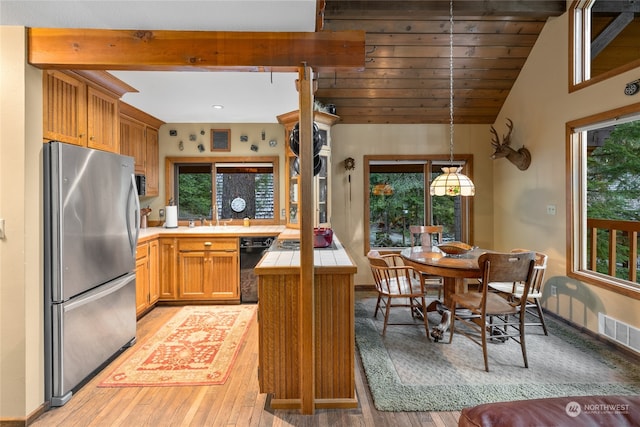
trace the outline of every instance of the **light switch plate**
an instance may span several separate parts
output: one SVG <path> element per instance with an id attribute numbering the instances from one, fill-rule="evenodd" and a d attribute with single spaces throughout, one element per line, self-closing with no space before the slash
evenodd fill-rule
<path id="1" fill-rule="evenodd" d="M 0 239 L 5 239 L 5 221 L 4 219 L 0 219 Z"/>

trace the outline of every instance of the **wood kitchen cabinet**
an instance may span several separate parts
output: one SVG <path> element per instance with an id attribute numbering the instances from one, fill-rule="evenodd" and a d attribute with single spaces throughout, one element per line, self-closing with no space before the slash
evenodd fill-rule
<path id="1" fill-rule="evenodd" d="M 180 238 L 178 244 L 178 300 L 201 300 L 227 302 L 240 302 L 239 269 L 239 251 L 237 238 Z"/>
<path id="2" fill-rule="evenodd" d="M 136 255 L 136 315 L 139 316 L 147 312 L 150 308 L 154 307 L 159 297 L 158 266 L 158 241 L 155 240 L 142 243 L 137 246 Z"/>
<path id="3" fill-rule="evenodd" d="M 118 100 L 124 93 L 136 90 L 107 72 L 99 71 L 45 70 L 43 74 L 43 130 L 44 142 L 55 140 L 76 145 L 119 153 L 119 111 Z"/>
<path id="4" fill-rule="evenodd" d="M 144 174 L 145 170 L 146 153 L 145 150 L 145 128 L 144 124 L 135 120 L 131 119 L 124 115 L 120 115 L 120 153 L 134 158 L 134 169 L 136 174 Z"/>
<path id="5" fill-rule="evenodd" d="M 159 193 L 159 160 L 158 129 L 164 122 L 126 103 L 120 101 L 120 154 L 127 155 L 133 157 L 135 161 L 135 173 L 145 175 L 146 181 L 146 191 L 145 196 L 157 196 Z"/>
<path id="6" fill-rule="evenodd" d="M 118 126 L 119 122 L 118 111 L 118 98 L 88 85 L 87 90 L 87 134 L 88 136 L 87 147 L 117 153 L 119 152 L 119 143 Z"/>
<path id="7" fill-rule="evenodd" d="M 259 322 L 259 378 L 260 392 L 271 394 L 271 407 L 275 409 L 296 409 L 302 407 L 300 386 L 301 377 L 300 366 L 301 362 L 300 345 L 302 321 L 311 321 L 311 316 L 300 316 L 300 269 L 269 265 L 259 266 L 255 269 L 258 279 L 260 300 L 258 308 Z M 313 288 L 314 314 L 313 325 L 315 338 L 314 359 L 315 408 L 352 408 L 358 405 L 355 386 L 354 278 L 356 267 L 316 267 Z"/>
<path id="8" fill-rule="evenodd" d="M 163 237 L 158 239 L 159 247 L 158 246 L 159 258 L 159 299 L 162 301 L 173 301 L 177 299 L 177 285 L 178 247 L 177 238 L 171 237 Z"/>
<path id="9" fill-rule="evenodd" d="M 86 95 L 86 85 L 84 81 L 57 70 L 46 70 L 43 74 L 43 134 L 45 141 L 55 140 L 86 147 L 87 136 Z"/>
<path id="10" fill-rule="evenodd" d="M 159 196 L 159 144 L 158 129 L 148 126 L 146 127 L 146 144 L 145 148 L 146 160 L 145 168 L 146 186 L 146 196 Z"/>
<path id="11" fill-rule="evenodd" d="M 330 171 L 331 167 L 331 126 L 339 120 L 338 116 L 323 112 L 314 111 L 314 121 L 319 129 L 322 142 L 322 146 L 319 155 L 322 160 L 322 167 L 319 173 L 314 176 L 314 227 L 330 227 L 331 215 L 331 201 L 330 197 L 331 179 Z M 277 117 L 279 123 L 285 125 L 285 141 L 286 167 L 287 175 L 285 181 L 285 192 L 287 196 L 285 205 L 286 211 L 286 223 L 288 227 L 299 228 L 300 224 L 300 194 L 299 175 L 295 167 L 296 156 L 290 148 L 289 139 L 291 131 L 299 119 L 299 111 L 295 110 Z"/>

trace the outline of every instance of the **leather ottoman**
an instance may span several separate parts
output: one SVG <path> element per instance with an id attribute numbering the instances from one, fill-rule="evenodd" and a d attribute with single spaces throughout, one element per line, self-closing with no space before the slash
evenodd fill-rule
<path id="1" fill-rule="evenodd" d="M 458 425 L 460 427 L 502 427 L 534 426 L 539 427 L 579 427 L 600 426 L 623 427 L 640 426 L 640 396 L 576 396 L 572 397 L 550 398 L 484 404 L 462 410 Z"/>

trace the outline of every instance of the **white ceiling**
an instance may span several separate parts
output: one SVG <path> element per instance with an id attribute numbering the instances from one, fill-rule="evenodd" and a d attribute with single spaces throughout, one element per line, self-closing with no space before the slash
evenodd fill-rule
<path id="1" fill-rule="evenodd" d="M 110 1 L 62 1 L 0 0 L 0 25 L 14 25 L 31 27 L 166 30 L 245 31 L 290 31 L 313 32 L 315 28 L 315 14 L 316 0 L 247 0 L 149 1 L 130 0 Z M 298 108 L 298 94 L 295 88 L 296 73 L 232 72 L 167 72 L 111 71 L 114 75 L 139 91 L 124 95 L 122 100 L 168 123 L 190 122 L 195 123 L 277 123 L 276 116 Z M 225 105 L 223 110 L 212 109 L 213 104 Z"/>

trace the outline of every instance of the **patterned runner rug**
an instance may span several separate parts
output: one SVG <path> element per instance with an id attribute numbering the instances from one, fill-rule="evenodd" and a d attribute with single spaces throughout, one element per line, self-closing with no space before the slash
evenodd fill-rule
<path id="1" fill-rule="evenodd" d="M 135 344 L 126 354 L 125 360 L 120 363 L 98 387 L 118 387 L 205 385 L 225 384 L 249 325 L 256 312 L 256 305 L 236 305 L 234 306 L 185 306 L 154 335 L 144 342 Z"/>
<path id="2" fill-rule="evenodd" d="M 388 326 L 386 336 L 381 336 L 384 317 L 380 312 L 377 318 L 373 318 L 375 298 L 368 298 L 357 302 L 355 310 L 355 323 L 356 341 L 376 409 L 383 411 L 451 411 L 484 403 L 550 397 L 588 395 L 640 394 L 640 369 L 636 360 L 626 359 L 624 355 L 610 350 L 605 344 L 547 316 L 549 335 L 545 336 L 540 327 L 531 327 L 526 336 L 526 347 L 530 368 L 524 368 L 520 345 L 514 341 L 488 344 L 489 372 L 485 372 L 481 347 L 462 335 L 454 335 L 452 343 L 448 345 L 449 333 L 445 333 L 444 340 L 437 343 L 427 340 L 422 322 L 416 322 L 416 326 Z M 407 310 L 396 307 L 397 321 L 406 321 L 412 318 Z M 430 313 L 429 319 L 431 328 L 440 321 L 439 313 Z"/>

